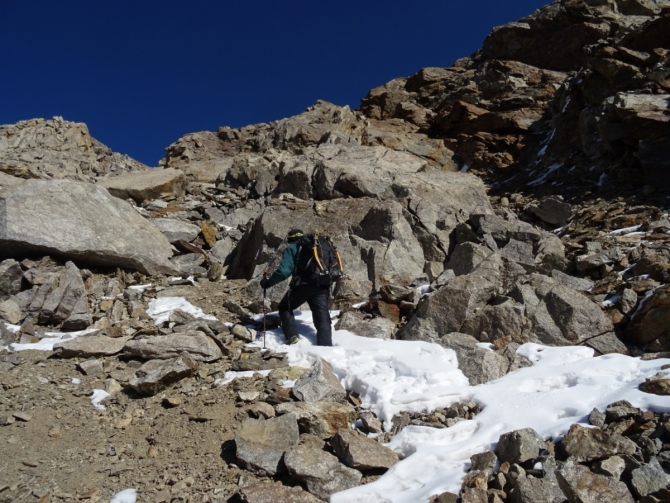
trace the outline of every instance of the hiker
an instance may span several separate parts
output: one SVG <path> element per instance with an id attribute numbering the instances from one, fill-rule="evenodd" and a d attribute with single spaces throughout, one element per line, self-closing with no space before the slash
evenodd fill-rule
<path id="1" fill-rule="evenodd" d="M 307 302 L 312 312 L 313 321 L 317 332 L 317 346 L 332 346 L 332 335 L 329 305 L 331 279 L 341 273 L 341 261 L 332 241 L 317 234 L 307 236 L 299 229 L 291 229 L 287 237 L 288 245 L 285 249 L 279 266 L 269 278 L 265 277 L 261 280 L 261 287 L 265 289 L 273 286 L 292 276 L 288 291 L 279 304 L 278 308 L 286 343 L 290 345 L 300 341 L 293 311 Z"/>

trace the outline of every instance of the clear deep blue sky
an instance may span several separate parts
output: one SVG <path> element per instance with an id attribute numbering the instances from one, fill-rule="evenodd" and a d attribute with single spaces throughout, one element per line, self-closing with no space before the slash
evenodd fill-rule
<path id="1" fill-rule="evenodd" d="M 270 121 L 298 114 L 318 99 L 356 108 L 369 90 L 396 77 L 410 75 L 427 66 L 446 66 L 478 49 L 492 27 L 526 16 L 549 0 L 414 0 L 258 1 L 234 2 L 219 0 L 0 0 L 0 125 L 31 118 L 61 116 L 67 120 L 87 123 L 92 135 L 115 150 L 155 167 L 165 147 L 186 133 Z"/>

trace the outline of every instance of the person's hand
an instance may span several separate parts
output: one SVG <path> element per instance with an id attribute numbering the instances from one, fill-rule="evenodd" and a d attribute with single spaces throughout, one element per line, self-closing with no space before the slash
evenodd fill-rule
<path id="1" fill-rule="evenodd" d="M 268 278 L 264 277 L 265 278 L 262 278 L 260 282 L 260 286 L 264 289 L 267 289 L 268 287 L 268 282 L 269 282 Z"/>

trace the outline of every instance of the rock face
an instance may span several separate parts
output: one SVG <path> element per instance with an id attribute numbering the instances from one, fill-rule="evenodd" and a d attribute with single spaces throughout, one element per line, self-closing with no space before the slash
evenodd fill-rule
<path id="1" fill-rule="evenodd" d="M 59 324 L 65 330 L 83 330 L 91 324 L 91 318 L 85 286 L 79 270 L 72 262 L 68 262 L 58 273 L 51 275 L 39 286 L 33 286 L 32 290 L 22 292 L 22 298 L 27 316 L 32 322 L 54 326 Z"/>
<path id="2" fill-rule="evenodd" d="M 299 431 L 296 417 L 292 414 L 286 414 L 277 418 L 262 420 L 249 419 L 243 422 L 241 429 L 237 433 L 235 439 L 237 460 L 247 469 L 264 472 L 271 476 L 286 471 L 286 467 L 284 463 L 284 453 L 299 442 Z"/>
<path id="3" fill-rule="evenodd" d="M 54 179 L 67 178 L 85 181 L 94 181 L 97 177 L 118 175 L 129 172 L 146 170 L 148 167 L 126 156 L 113 152 L 107 147 L 91 137 L 85 124 L 66 121 L 56 116 L 53 120 L 38 119 L 22 121 L 14 125 L 0 126 L 0 172 L 20 178 L 33 178 Z"/>
<path id="4" fill-rule="evenodd" d="M 147 362 L 136 371 L 136 375 L 128 384 L 140 394 L 154 396 L 171 384 L 189 376 L 194 374 L 198 366 L 197 362 L 186 353 L 182 353 L 178 357 L 165 360 L 154 360 Z"/>
<path id="5" fill-rule="evenodd" d="M 14 189 L 0 191 L 0 220 L 4 224 L 0 231 L 0 255 L 7 256 L 35 253 L 50 254 L 105 267 L 121 267 L 150 274 L 173 274 L 175 270 L 168 260 L 172 254 L 169 242 L 154 226 L 143 218 L 125 202 L 113 197 L 104 188 L 67 180 L 29 180 Z"/>
<path id="6" fill-rule="evenodd" d="M 344 400 L 346 396 L 346 392 L 339 380 L 333 372 L 332 367 L 328 362 L 318 357 L 315 362 L 296 382 L 293 388 L 293 393 L 300 401 L 307 402 L 340 402 Z"/>
<path id="7" fill-rule="evenodd" d="M 309 435 L 302 435 L 299 444 L 290 448 L 285 457 L 286 466 L 291 477 L 299 481 L 304 482 L 309 492 L 322 499 L 327 500 L 331 494 L 359 485 L 362 475 L 359 471 L 347 467 L 341 464 L 335 456 L 323 450 L 323 441 L 317 437 Z"/>
<path id="8" fill-rule="evenodd" d="M 136 340 L 131 340 L 126 343 L 123 349 L 124 354 L 133 356 L 148 360 L 158 359 L 163 360 L 173 358 L 183 352 L 188 353 L 194 360 L 208 362 L 216 361 L 222 357 L 221 351 L 213 339 L 199 331 L 191 331 L 184 333 L 176 333 L 165 336 L 159 336 Z"/>
<path id="9" fill-rule="evenodd" d="M 182 197 L 186 186 L 186 177 L 182 171 L 169 168 L 167 169 L 153 169 L 131 173 L 99 181 L 98 184 L 108 190 L 110 194 L 121 199 L 132 199 L 138 204 L 163 197 Z"/>

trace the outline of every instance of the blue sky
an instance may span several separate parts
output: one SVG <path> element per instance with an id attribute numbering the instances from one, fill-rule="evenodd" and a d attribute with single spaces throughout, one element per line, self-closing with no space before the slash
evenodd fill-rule
<path id="1" fill-rule="evenodd" d="M 541 0 L 478 0 L 350 1 L 327 2 L 295 0 L 290 2 L 201 0 L 116 0 L 107 2 L 86 0 L 0 0 L 0 125 L 31 118 L 61 116 L 68 120 L 87 123 L 92 135 L 115 150 L 155 167 L 166 147 L 185 133 L 270 121 L 298 114 L 318 99 L 356 108 L 369 90 L 396 77 L 410 75 L 427 66 L 446 66 L 478 49 L 491 28 L 527 15 L 548 2 Z"/>

